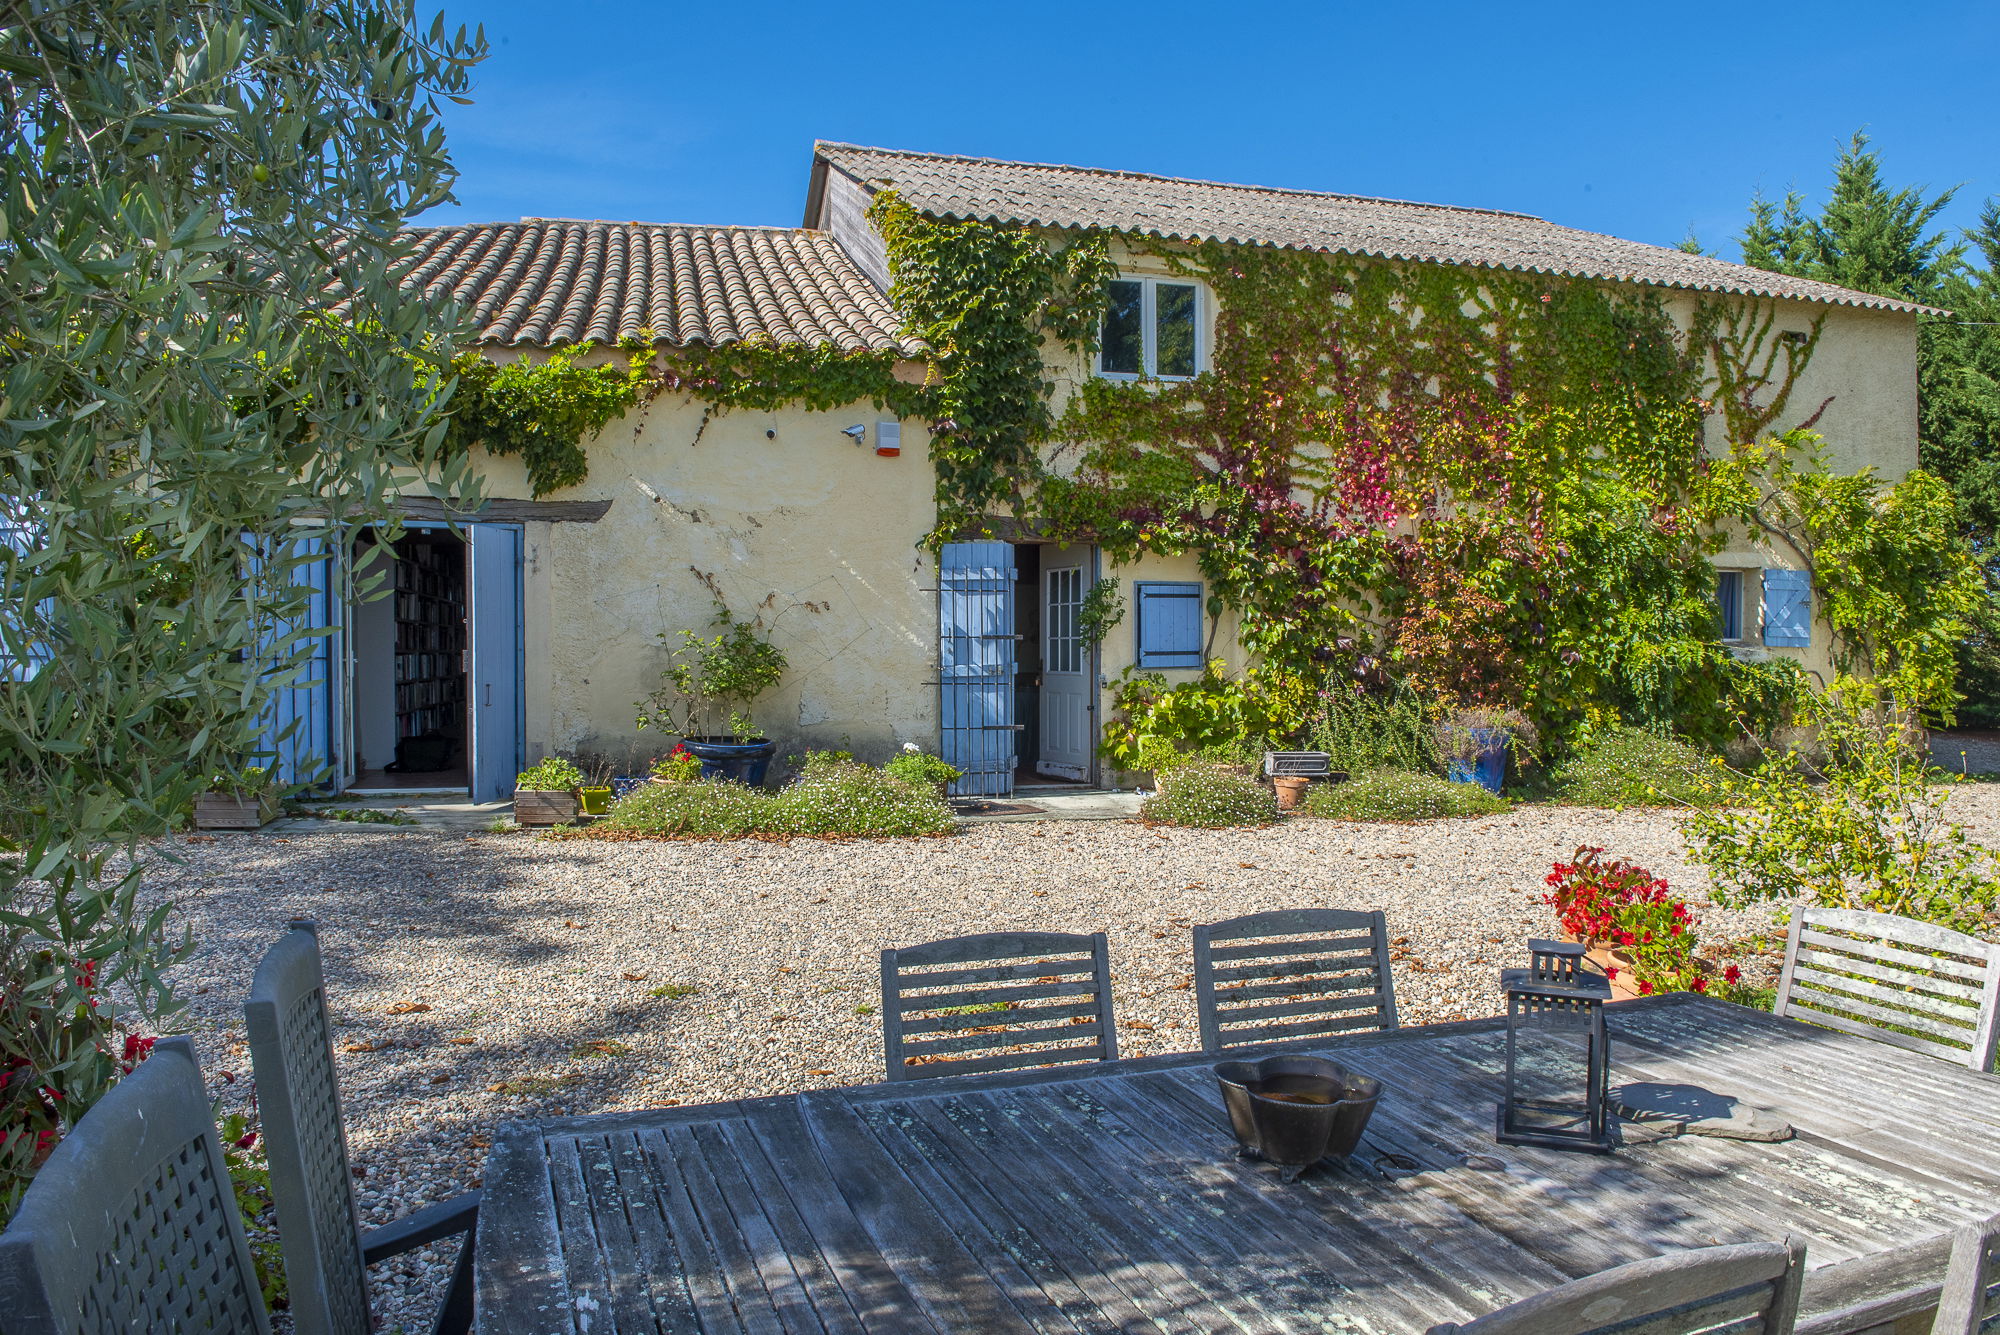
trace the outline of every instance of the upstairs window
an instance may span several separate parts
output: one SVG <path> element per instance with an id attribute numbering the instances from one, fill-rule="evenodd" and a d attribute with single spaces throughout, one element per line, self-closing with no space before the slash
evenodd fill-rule
<path id="1" fill-rule="evenodd" d="M 1108 285 L 1108 303 L 1103 325 L 1098 364 L 1099 374 L 1116 378 L 1188 379 L 1200 370 L 1200 287 L 1192 282 L 1167 278 L 1134 277 L 1117 279 Z"/>
<path id="2" fill-rule="evenodd" d="M 1743 639 L 1743 610 L 1744 572 L 1740 570 L 1719 570 L 1716 575 L 1716 590 L 1720 639 L 1726 642 L 1736 642 Z"/>

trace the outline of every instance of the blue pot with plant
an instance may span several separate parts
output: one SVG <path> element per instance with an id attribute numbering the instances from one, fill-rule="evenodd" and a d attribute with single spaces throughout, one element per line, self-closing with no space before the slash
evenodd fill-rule
<path id="1" fill-rule="evenodd" d="M 638 706 L 637 726 L 680 734 L 682 747 L 699 761 L 701 779 L 733 781 L 756 787 L 764 785 L 777 742 L 759 733 L 747 709 L 753 701 L 779 682 L 788 664 L 784 654 L 770 643 L 760 623 L 739 621 L 718 601 L 712 637 L 686 629 L 660 636 L 671 647 L 661 686 Z"/>
<path id="2" fill-rule="evenodd" d="M 1519 767 L 1532 756 L 1537 736 L 1534 726 L 1520 710 L 1483 707 L 1455 708 L 1436 727 L 1437 746 L 1449 781 L 1475 783 L 1495 794 L 1501 793 L 1510 755 Z"/>

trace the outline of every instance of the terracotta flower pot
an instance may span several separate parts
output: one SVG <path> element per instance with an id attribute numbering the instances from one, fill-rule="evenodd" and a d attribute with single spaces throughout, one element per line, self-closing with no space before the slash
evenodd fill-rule
<path id="1" fill-rule="evenodd" d="M 1606 974 L 1610 981 L 1613 1001 L 1633 999 L 1641 995 L 1638 989 L 1636 972 L 1631 956 L 1624 950 L 1594 938 L 1587 945 L 1586 960 Z M 1580 940 L 1575 935 L 1565 933 L 1562 939 L 1571 942 Z"/>
<path id="2" fill-rule="evenodd" d="M 1296 810 L 1302 802 L 1310 781 L 1307 776 L 1289 776 L 1281 775 L 1273 777 L 1272 781 L 1276 794 L 1278 807 L 1282 811 Z"/>

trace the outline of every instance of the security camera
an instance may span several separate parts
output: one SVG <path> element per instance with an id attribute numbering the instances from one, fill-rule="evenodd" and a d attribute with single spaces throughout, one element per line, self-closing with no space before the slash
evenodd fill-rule
<path id="1" fill-rule="evenodd" d="M 847 436 L 854 441 L 857 445 L 863 442 L 866 434 L 866 426 L 861 423 L 842 428 L 842 434 Z"/>

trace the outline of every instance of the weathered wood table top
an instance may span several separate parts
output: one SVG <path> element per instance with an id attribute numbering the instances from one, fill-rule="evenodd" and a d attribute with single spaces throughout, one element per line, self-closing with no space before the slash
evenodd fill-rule
<path id="1" fill-rule="evenodd" d="M 1614 1079 L 1693 1083 L 1778 1113 L 1799 1135 L 1772 1145 L 1686 1136 L 1601 1156 L 1496 1145 L 1492 1136 L 1504 1031 L 1495 1019 L 1296 1044 L 1381 1078 L 1387 1089 L 1361 1149 L 1345 1168 L 1319 1168 L 1287 1187 L 1269 1165 L 1238 1161 L 1206 1056 L 1186 1053 L 1086 1066 L 817 1091 L 796 1096 L 503 1126 L 490 1157 L 477 1236 L 477 1323 L 489 1335 L 633 1332 L 1421 1332 L 1435 1321 L 1467 1318 L 1567 1279 L 1670 1250 L 1798 1233 L 1810 1241 L 1802 1332 L 1862 1331 L 1934 1301 L 1952 1229 L 2000 1210 L 2000 1080 L 1871 1041 L 1684 994 L 1611 1006 Z M 1376 1166 L 1385 1154 L 1414 1160 L 1416 1172 Z"/>

